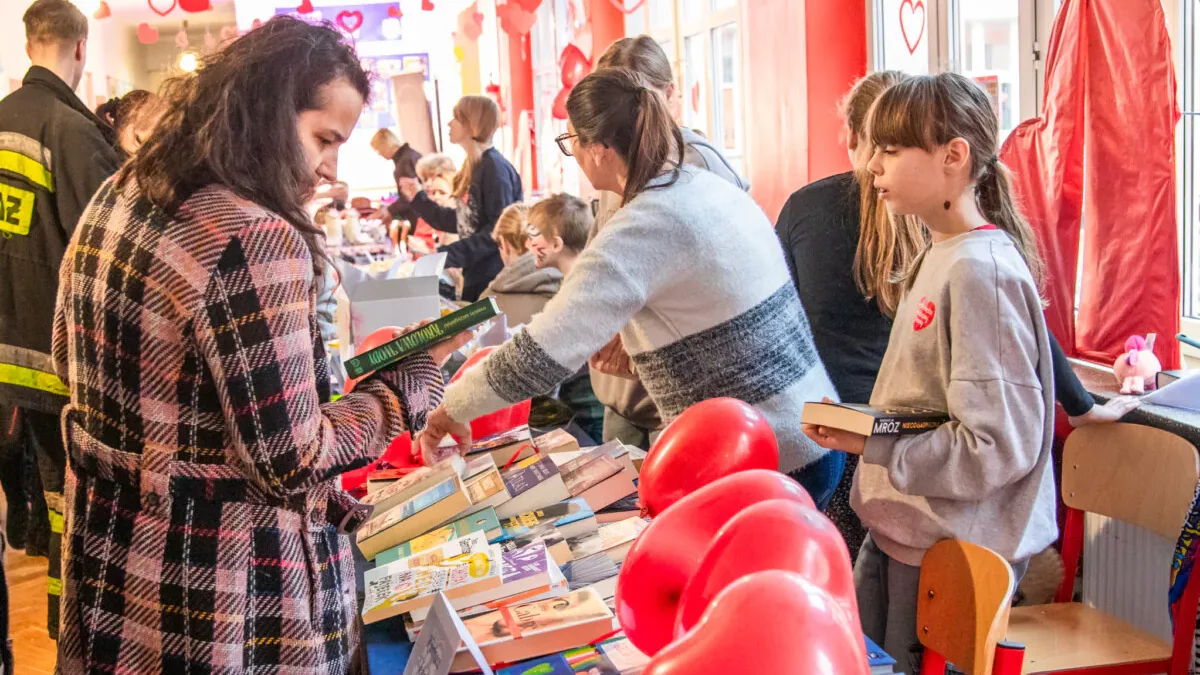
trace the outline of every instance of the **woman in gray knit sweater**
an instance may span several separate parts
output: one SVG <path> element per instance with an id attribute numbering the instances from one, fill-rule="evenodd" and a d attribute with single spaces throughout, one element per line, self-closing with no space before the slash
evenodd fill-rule
<path id="1" fill-rule="evenodd" d="M 619 332 L 627 355 L 607 353 L 598 361 L 608 370 L 636 371 L 667 421 L 697 402 L 716 397 L 735 397 L 756 406 L 771 423 L 780 444 L 780 469 L 805 481 L 803 470 L 827 453 L 801 433 L 800 419 L 803 403 L 837 395 L 814 347 L 811 334 L 769 219 L 744 192 L 711 173 L 682 165 L 682 139 L 662 97 L 627 69 L 613 68 L 595 72 L 577 85 L 567 102 L 571 132 L 558 139 L 563 152 L 574 156 L 594 187 L 622 194 L 623 206 L 579 257 L 558 294 L 526 328 L 447 389 L 443 404 L 431 414 L 420 443 L 431 454 L 447 433 L 469 440 L 469 420 L 547 391 L 577 371 Z M 806 484 L 814 495 L 830 491 L 833 485 Z M 737 223 L 736 236 L 730 236 L 730 223 Z"/>

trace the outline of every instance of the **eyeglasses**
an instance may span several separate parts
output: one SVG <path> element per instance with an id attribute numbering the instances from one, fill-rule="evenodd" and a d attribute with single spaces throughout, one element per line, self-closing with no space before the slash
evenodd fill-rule
<path id="1" fill-rule="evenodd" d="M 573 154 L 571 139 L 578 137 L 578 134 L 565 133 L 555 138 L 555 141 L 563 155 L 572 158 Z"/>

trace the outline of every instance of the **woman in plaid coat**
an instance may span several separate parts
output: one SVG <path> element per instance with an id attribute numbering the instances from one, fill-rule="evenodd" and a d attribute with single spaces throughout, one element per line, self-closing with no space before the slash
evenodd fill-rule
<path id="1" fill-rule="evenodd" d="M 426 412 L 442 398 L 439 359 L 460 342 L 407 360 L 359 384 L 354 393 L 330 404 L 328 370 L 314 315 L 316 281 L 323 266 L 322 244 L 303 207 L 319 181 L 335 177 L 337 150 L 354 128 L 370 87 L 357 57 L 334 30 L 290 19 L 273 19 L 207 59 L 195 76 L 170 84 L 168 113 L 141 152 L 98 192 L 78 226 L 62 267 L 54 339 L 56 368 L 73 393 L 64 424 L 72 476 L 68 483 L 59 668 L 62 673 L 336 673 L 346 671 L 355 643 L 355 583 L 349 533 L 364 519 L 362 507 L 338 488 L 337 475 L 375 459 L 394 436 L 423 427 Z"/>

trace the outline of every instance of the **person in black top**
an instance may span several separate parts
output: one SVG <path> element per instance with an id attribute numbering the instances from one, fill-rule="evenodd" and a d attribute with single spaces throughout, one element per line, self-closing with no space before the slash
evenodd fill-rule
<path id="1" fill-rule="evenodd" d="M 393 176 L 398 188 L 398 199 L 387 207 L 386 212 L 392 218 L 400 220 L 408 220 L 411 225 L 415 226 L 417 217 L 412 211 L 408 200 L 399 188 L 402 179 L 414 179 L 418 176 L 416 165 L 423 155 L 406 143 L 402 143 L 395 133 L 386 128 L 381 128 L 371 137 L 370 146 L 378 155 L 393 162 L 394 166 Z"/>
<path id="2" fill-rule="evenodd" d="M 893 314 L 904 288 L 894 280 L 910 267 L 927 244 L 923 226 L 914 219 L 890 217 L 872 193 L 865 200 L 859 176 L 853 171 L 821 179 L 793 193 L 782 210 L 775 228 L 798 293 L 810 323 L 815 344 L 842 402 L 869 402 L 890 334 Z M 1062 349 L 1051 333 L 1050 340 L 1054 363 L 1055 395 L 1075 426 L 1116 421 L 1138 405 L 1137 398 L 1119 397 L 1099 406 L 1074 374 Z M 895 71 L 880 71 L 860 79 L 843 102 L 848 151 L 855 170 L 865 167 L 873 151 L 864 131 L 872 103 L 890 86 L 907 76 Z M 843 477 L 826 510 L 841 531 L 851 552 L 857 552 L 865 533 L 849 505 L 849 490 L 858 458 L 848 454 Z"/>
<path id="3" fill-rule="evenodd" d="M 410 200 L 412 210 L 434 228 L 444 232 L 457 233 L 462 239 L 438 249 L 447 253 L 446 267 L 463 269 L 463 283 L 462 300 L 475 302 L 503 267 L 498 248 L 491 235 L 496 221 L 507 206 L 523 200 L 521 180 L 516 170 L 491 144 L 499 123 L 499 109 L 491 97 L 467 95 L 456 104 L 450 124 L 450 141 L 467 150 L 467 160 L 454 180 L 453 196 L 457 204 L 455 208 L 441 207 L 420 190 L 415 179 L 400 179 L 401 194 Z"/>

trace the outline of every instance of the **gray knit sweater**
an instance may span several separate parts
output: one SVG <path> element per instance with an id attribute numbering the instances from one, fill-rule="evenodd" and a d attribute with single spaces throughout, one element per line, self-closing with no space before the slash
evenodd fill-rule
<path id="1" fill-rule="evenodd" d="M 791 472 L 816 460 L 826 453 L 801 434 L 800 419 L 803 403 L 837 395 L 813 345 L 811 333 L 768 218 L 746 194 L 712 173 L 685 167 L 676 184 L 647 190 L 623 207 L 578 258 L 561 291 L 525 329 L 447 389 L 444 404 L 454 420 L 466 421 L 549 390 L 574 373 L 619 331 L 645 386 L 668 422 L 694 403 L 716 397 L 734 397 L 755 405 L 769 419 L 781 445 L 780 471 Z"/>

